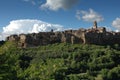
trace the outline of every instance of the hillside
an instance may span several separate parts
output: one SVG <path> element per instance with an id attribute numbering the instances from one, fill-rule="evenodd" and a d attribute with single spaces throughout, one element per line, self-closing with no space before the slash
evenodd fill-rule
<path id="1" fill-rule="evenodd" d="M 108 45 L 108 46 L 91 45 L 83 44 L 72 44 L 62 43 L 50 44 L 45 46 L 41 46 L 30 48 L 17 48 L 15 43 L 10 42 L 6 42 L 5 44 L 0 47 L 0 80 L 120 80 L 120 48 L 117 44 L 113 46 L 112 47 Z"/>

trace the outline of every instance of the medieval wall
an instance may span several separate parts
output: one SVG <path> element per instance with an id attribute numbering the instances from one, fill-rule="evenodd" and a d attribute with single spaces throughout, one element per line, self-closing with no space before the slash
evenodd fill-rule
<path id="1" fill-rule="evenodd" d="M 18 46 L 23 47 L 32 47 L 37 46 L 50 44 L 57 43 L 69 43 L 76 44 L 74 43 L 81 44 L 97 44 L 101 45 L 108 44 L 120 44 L 120 33 L 116 32 L 118 33 L 114 32 L 107 32 L 105 28 L 103 27 L 101 27 L 97 28 L 97 25 L 94 25 L 94 28 L 88 29 L 71 30 L 68 30 L 60 32 L 43 32 L 28 34 L 12 35 L 6 38 L 7 41 L 16 41 L 18 42 Z"/>

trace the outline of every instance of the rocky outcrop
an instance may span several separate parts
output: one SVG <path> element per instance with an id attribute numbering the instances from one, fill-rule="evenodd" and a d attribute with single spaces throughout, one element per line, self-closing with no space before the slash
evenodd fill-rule
<path id="1" fill-rule="evenodd" d="M 12 35 L 6 38 L 8 39 L 5 40 L 10 41 L 14 41 L 18 42 L 18 46 L 21 47 L 25 48 L 26 47 L 32 47 L 37 46 L 50 44 L 57 43 L 65 43 L 80 44 L 97 44 L 101 45 L 108 44 L 120 44 L 120 33 L 118 32 L 107 32 L 105 28 L 103 27 L 97 27 L 97 22 L 94 22 L 94 24 L 93 28 L 89 29 L 85 29 L 73 30 L 68 30 L 60 32 L 53 32 L 53 30 L 50 32 L 43 32 L 28 34 Z"/>

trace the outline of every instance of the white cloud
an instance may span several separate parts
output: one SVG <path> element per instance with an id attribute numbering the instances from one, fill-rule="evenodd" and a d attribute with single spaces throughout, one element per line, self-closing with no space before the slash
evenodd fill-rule
<path id="1" fill-rule="evenodd" d="M 112 26 L 116 28 L 118 32 L 120 29 L 120 18 L 116 18 L 112 23 Z"/>
<path id="2" fill-rule="evenodd" d="M 119 32 L 119 30 L 115 30 L 115 32 Z"/>
<path id="3" fill-rule="evenodd" d="M 99 14 L 92 9 L 89 9 L 89 11 L 79 10 L 78 9 L 76 13 L 76 17 L 79 21 L 81 19 L 85 21 L 90 22 L 96 21 L 99 22 L 104 20 L 104 18 Z"/>
<path id="4" fill-rule="evenodd" d="M 52 28 L 54 31 L 60 31 L 65 30 L 62 28 L 64 27 L 58 24 L 53 24 L 45 22 L 38 20 L 24 19 L 22 20 L 14 20 L 9 23 L 9 25 L 8 25 L 4 27 L 3 26 L 3 31 L 0 35 L 0 38 L 4 39 L 5 37 L 10 35 L 13 34 L 28 33 L 33 33 L 44 32 L 51 31 Z"/>
<path id="5" fill-rule="evenodd" d="M 33 5 L 39 4 L 41 2 L 37 2 L 34 0 L 23 0 L 24 2 L 28 2 L 32 4 Z"/>
<path id="6" fill-rule="evenodd" d="M 64 9 L 65 10 L 70 8 L 76 4 L 79 0 L 46 0 L 46 3 L 41 5 L 41 9 L 49 9 L 55 11 L 60 9 Z"/>
<path id="7" fill-rule="evenodd" d="M 2 35 L 0 33 L 0 39 L 2 39 Z"/>

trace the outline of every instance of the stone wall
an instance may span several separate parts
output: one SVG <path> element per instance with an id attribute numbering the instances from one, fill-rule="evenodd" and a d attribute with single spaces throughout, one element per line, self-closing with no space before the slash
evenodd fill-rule
<path id="1" fill-rule="evenodd" d="M 115 44 L 120 44 L 120 33 L 118 32 L 107 32 L 105 28 L 103 27 L 96 28 L 98 27 L 95 28 L 87 29 L 72 30 L 68 30 L 60 32 L 43 32 L 28 34 L 12 35 L 6 38 L 7 41 L 16 41 L 18 42 L 18 46 L 21 47 L 33 47 L 43 45 L 58 43 L 65 43 L 80 44 L 97 44 L 101 45 L 108 44 L 108 45 Z"/>

